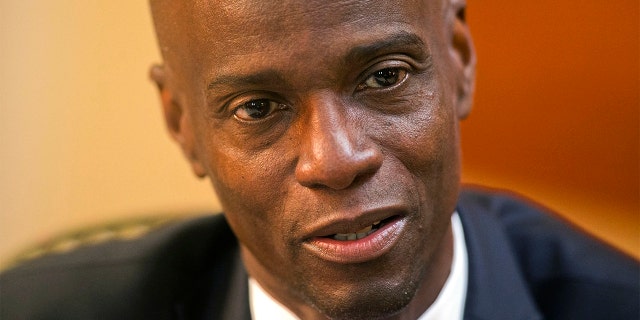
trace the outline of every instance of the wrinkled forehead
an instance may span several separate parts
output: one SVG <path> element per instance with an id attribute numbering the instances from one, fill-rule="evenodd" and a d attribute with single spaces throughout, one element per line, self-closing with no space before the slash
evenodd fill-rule
<path id="1" fill-rule="evenodd" d="M 417 9 L 422 5 L 443 8 L 450 0 L 383 0 L 337 0 L 333 1 L 319 0 L 281 0 L 277 1 L 267 0 L 150 0 L 154 16 L 158 17 L 163 12 L 195 11 L 216 17 L 240 18 L 250 16 L 262 18 L 272 18 L 280 19 L 286 17 L 292 17 L 306 18 L 313 17 L 322 12 L 330 12 L 336 9 L 345 9 L 356 16 L 362 15 L 370 7 L 387 7 L 391 12 L 409 8 Z"/>
<path id="2" fill-rule="evenodd" d="M 427 44 L 427 51 L 432 51 L 442 41 L 430 39 L 435 38 L 430 33 L 443 30 L 442 0 L 345 0 L 341 1 L 293 0 L 272 1 L 262 0 L 225 0 L 221 1 L 201 0 L 152 0 L 152 7 L 159 43 L 165 63 L 171 67 L 176 75 L 193 83 L 201 84 L 216 73 L 231 72 L 235 73 L 250 72 L 269 66 L 288 67 L 296 72 L 304 72 L 304 66 L 292 62 L 313 60 L 316 65 L 329 65 L 353 47 L 366 44 L 399 33 L 413 34 Z"/>
<path id="3" fill-rule="evenodd" d="M 315 0 L 283 0 L 279 1 L 257 0 L 150 0 L 157 33 L 163 50 L 170 49 L 172 45 L 184 45 L 180 42 L 206 39 L 213 39 L 221 45 L 226 42 L 239 43 L 254 35 L 285 35 L 292 32 L 303 32 L 307 30 L 328 29 L 340 24 L 364 23 L 374 26 L 381 20 L 405 20 L 419 13 L 434 16 L 443 12 L 443 0 L 347 0 L 337 1 Z"/>

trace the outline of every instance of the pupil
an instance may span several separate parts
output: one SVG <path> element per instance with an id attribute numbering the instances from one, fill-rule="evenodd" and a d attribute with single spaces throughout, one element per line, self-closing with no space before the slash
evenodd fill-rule
<path id="1" fill-rule="evenodd" d="M 267 115 L 269 111 L 269 107 L 270 103 L 269 100 L 263 99 L 256 100 L 250 101 L 245 103 L 244 108 L 248 116 L 255 118 L 261 118 Z"/>
<path id="2" fill-rule="evenodd" d="M 374 74 L 374 77 L 377 83 L 382 86 L 387 86 L 395 84 L 398 80 L 398 78 L 399 74 L 397 69 L 393 68 L 388 68 L 390 69 L 385 69 L 378 71 Z"/>

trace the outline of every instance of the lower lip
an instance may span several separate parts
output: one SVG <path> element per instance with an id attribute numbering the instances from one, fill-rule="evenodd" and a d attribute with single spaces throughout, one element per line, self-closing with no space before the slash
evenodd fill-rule
<path id="1" fill-rule="evenodd" d="M 349 241 L 341 241 L 330 238 L 318 237 L 313 238 L 305 242 L 305 246 L 318 256 L 324 260 L 343 264 L 360 263 L 376 259 L 389 251 L 399 239 L 406 225 L 406 218 L 399 218 L 385 224 L 375 232 L 363 238 Z"/>

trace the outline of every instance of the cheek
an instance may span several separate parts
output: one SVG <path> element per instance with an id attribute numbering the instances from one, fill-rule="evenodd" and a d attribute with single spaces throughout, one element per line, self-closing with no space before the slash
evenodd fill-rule
<path id="1" fill-rule="evenodd" d="M 243 243 L 248 244 L 258 244 L 278 250 L 275 244 L 281 243 L 280 238 L 283 233 L 284 225 L 282 215 L 285 192 L 283 187 L 287 178 L 288 166 L 282 153 L 275 152 L 276 148 L 268 149 L 258 152 L 246 152 L 232 145 L 221 143 L 207 143 L 206 148 L 205 165 L 213 187 L 220 201 L 227 218 L 232 228 Z M 220 141 L 229 141 L 219 136 Z M 259 247 L 249 249 L 260 251 Z"/>
<path id="2" fill-rule="evenodd" d="M 279 207 L 285 192 L 284 183 L 290 175 L 290 170 L 282 154 L 270 149 L 262 152 L 250 153 L 240 151 L 227 147 L 215 153 L 215 160 L 209 161 L 207 165 L 211 171 L 211 179 L 214 186 L 226 208 L 244 208 L 251 209 L 260 208 L 264 209 L 268 208 L 272 210 Z M 264 210 L 252 212 L 256 215 L 264 215 Z"/>
<path id="3" fill-rule="evenodd" d="M 457 123 L 453 109 L 447 102 L 431 95 L 425 94 L 414 100 L 413 112 L 385 120 L 383 133 L 378 138 L 390 149 L 392 154 L 396 155 L 411 172 L 422 172 L 437 164 L 457 160 Z"/>
<path id="4" fill-rule="evenodd" d="M 386 122 L 386 132 L 380 136 L 381 141 L 389 151 L 402 165 L 398 170 L 405 170 L 414 180 L 419 190 L 422 204 L 437 215 L 448 215 L 454 210 L 459 182 L 459 159 L 458 124 L 454 110 L 449 101 L 441 98 L 449 95 L 423 94 L 415 102 L 414 111 Z"/>

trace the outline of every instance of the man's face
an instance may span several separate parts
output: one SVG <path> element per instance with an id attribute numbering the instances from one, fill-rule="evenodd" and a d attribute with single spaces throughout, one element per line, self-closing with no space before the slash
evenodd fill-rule
<path id="1" fill-rule="evenodd" d="M 160 81 L 170 131 L 182 146 L 196 173 L 210 178 L 230 224 L 241 243 L 246 267 L 268 292 L 299 314 L 309 315 L 317 311 L 332 317 L 363 317 L 394 314 L 409 303 L 419 288 L 442 282 L 450 266 L 451 244 L 448 224 L 456 203 L 459 181 L 458 120 L 467 114 L 459 101 L 459 67 L 455 62 L 451 21 L 447 22 L 440 1 L 203 1 L 168 6 L 170 13 L 154 12 L 165 63 Z"/>

